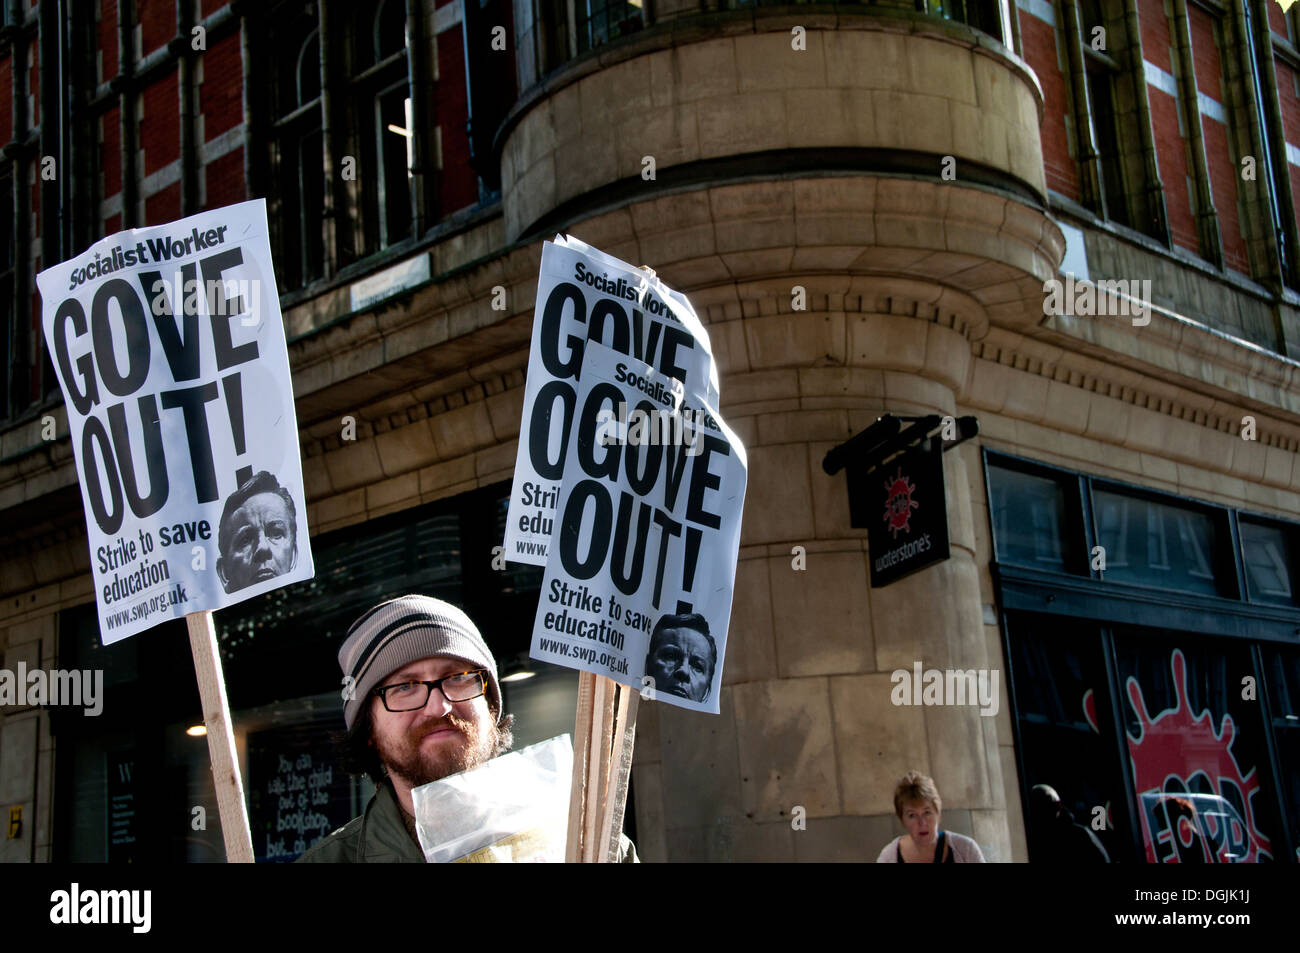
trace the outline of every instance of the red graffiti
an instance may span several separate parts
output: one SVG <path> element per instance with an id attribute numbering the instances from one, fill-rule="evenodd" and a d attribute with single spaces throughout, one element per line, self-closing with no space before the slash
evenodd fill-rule
<path id="1" fill-rule="evenodd" d="M 884 485 L 887 495 L 884 517 L 895 539 L 900 531 L 910 532 L 910 516 L 913 509 L 919 508 L 919 503 L 911 498 L 916 488 L 901 472 L 901 465 L 893 478 L 886 480 Z"/>
<path id="2" fill-rule="evenodd" d="M 1182 650 L 1175 650 L 1170 658 L 1177 705 L 1151 719 L 1139 684 L 1133 676 L 1126 680 L 1127 693 L 1140 724 L 1139 736 L 1126 735 L 1131 761 L 1148 862 L 1254 862 L 1271 859 L 1269 838 L 1259 831 L 1255 820 L 1254 797 L 1261 790 L 1255 768 L 1243 774 L 1231 750 L 1237 731 L 1231 717 L 1225 713 L 1220 730 L 1215 732 L 1212 713 L 1207 709 L 1198 717 L 1192 714 L 1188 699 L 1186 662 Z"/>

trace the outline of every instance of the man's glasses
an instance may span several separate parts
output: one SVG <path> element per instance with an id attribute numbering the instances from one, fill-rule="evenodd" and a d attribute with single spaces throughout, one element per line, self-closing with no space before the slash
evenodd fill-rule
<path id="1" fill-rule="evenodd" d="M 407 681 L 374 689 L 372 694 L 379 696 L 387 710 L 394 713 L 421 709 L 426 705 L 433 689 L 438 688 L 449 702 L 464 702 L 478 697 L 485 692 L 485 670 L 478 670 L 456 673 L 432 681 Z"/>

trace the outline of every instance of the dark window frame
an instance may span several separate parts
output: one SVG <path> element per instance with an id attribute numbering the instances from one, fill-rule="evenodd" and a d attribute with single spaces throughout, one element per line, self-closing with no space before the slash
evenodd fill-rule
<path id="1" fill-rule="evenodd" d="M 1300 645 L 1300 608 L 1246 600 L 1244 569 L 1237 516 L 1283 524 L 1300 533 L 1299 524 L 1169 492 L 1106 477 L 1099 477 L 984 447 L 982 463 L 989 502 L 988 527 L 991 543 L 990 573 L 1004 597 L 1003 607 L 1087 617 L 1114 624 L 1177 628 L 1186 631 Z M 1077 480 L 1087 531 L 1087 556 L 1096 544 L 1096 514 L 1091 497 L 1094 485 L 1177 507 L 1199 509 L 1228 524 L 1219 555 L 1226 591 L 1237 595 L 1211 595 L 1103 578 L 1101 573 L 1090 568 L 1088 574 L 1062 572 L 1020 565 L 1003 559 L 993 534 L 990 465 L 1064 481 Z"/>
<path id="2" fill-rule="evenodd" d="M 1300 535 L 1300 524 L 1106 477 L 1099 477 L 985 447 L 981 449 L 991 546 L 990 572 L 999 613 L 999 628 L 1008 678 L 1008 691 L 1022 804 L 1030 803 L 1015 679 L 1012 623 L 1033 615 L 1067 617 L 1097 631 L 1111 704 L 1110 713 L 1097 712 L 1115 722 L 1115 744 L 1123 778 L 1128 825 L 1134 858 L 1144 856 L 1132 774 L 1119 705 L 1123 700 L 1114 638 L 1118 630 L 1166 638 L 1172 635 L 1198 642 L 1231 639 L 1248 653 L 1260 698 L 1263 762 L 1259 767 L 1276 793 L 1279 829 L 1273 860 L 1294 861 L 1300 835 L 1289 818 L 1290 802 L 1282 786 L 1283 771 L 1276 733 L 1279 729 L 1271 707 L 1265 654 L 1300 650 L 1300 608 L 1249 601 L 1238 518 L 1282 527 Z M 1222 564 L 1231 559 L 1236 597 L 1212 596 L 1101 578 L 1096 570 L 1085 576 L 1001 562 L 994 531 L 990 466 L 1078 483 L 1083 517 L 1089 529 L 1089 552 L 1096 537 L 1096 512 L 1090 496 L 1095 485 L 1159 503 L 1211 513 L 1227 527 L 1230 554 L 1219 553 Z"/>

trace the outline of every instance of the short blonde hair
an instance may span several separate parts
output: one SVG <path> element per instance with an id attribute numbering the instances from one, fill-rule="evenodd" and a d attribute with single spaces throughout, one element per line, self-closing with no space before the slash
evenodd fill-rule
<path id="1" fill-rule="evenodd" d="M 916 771 L 909 771 L 897 784 L 894 795 L 894 803 L 896 813 L 901 822 L 905 804 L 917 802 L 930 802 L 937 813 L 941 812 L 942 802 L 933 779 Z"/>

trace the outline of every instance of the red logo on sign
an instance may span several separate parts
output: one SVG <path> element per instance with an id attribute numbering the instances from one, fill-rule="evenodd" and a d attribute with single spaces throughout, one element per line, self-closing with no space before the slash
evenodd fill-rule
<path id="1" fill-rule="evenodd" d="M 919 508 L 919 503 L 911 499 L 916 487 L 901 474 L 901 465 L 897 470 L 895 477 L 885 481 L 886 499 L 884 518 L 895 539 L 900 531 L 910 532 L 910 516 L 912 510 Z"/>
<path id="2" fill-rule="evenodd" d="M 1133 770 L 1148 862 L 1254 862 L 1271 858 L 1270 841 L 1256 826 L 1254 798 L 1261 789 L 1255 768 L 1243 774 L 1231 750 L 1237 727 L 1226 713 L 1217 733 L 1209 709 L 1194 717 L 1188 699 L 1186 661 L 1180 649 L 1172 652 L 1171 667 L 1178 704 L 1153 719 L 1148 712 L 1140 685 L 1132 676 L 1126 682 L 1128 696 L 1140 723 L 1138 738 L 1126 734 Z"/>

